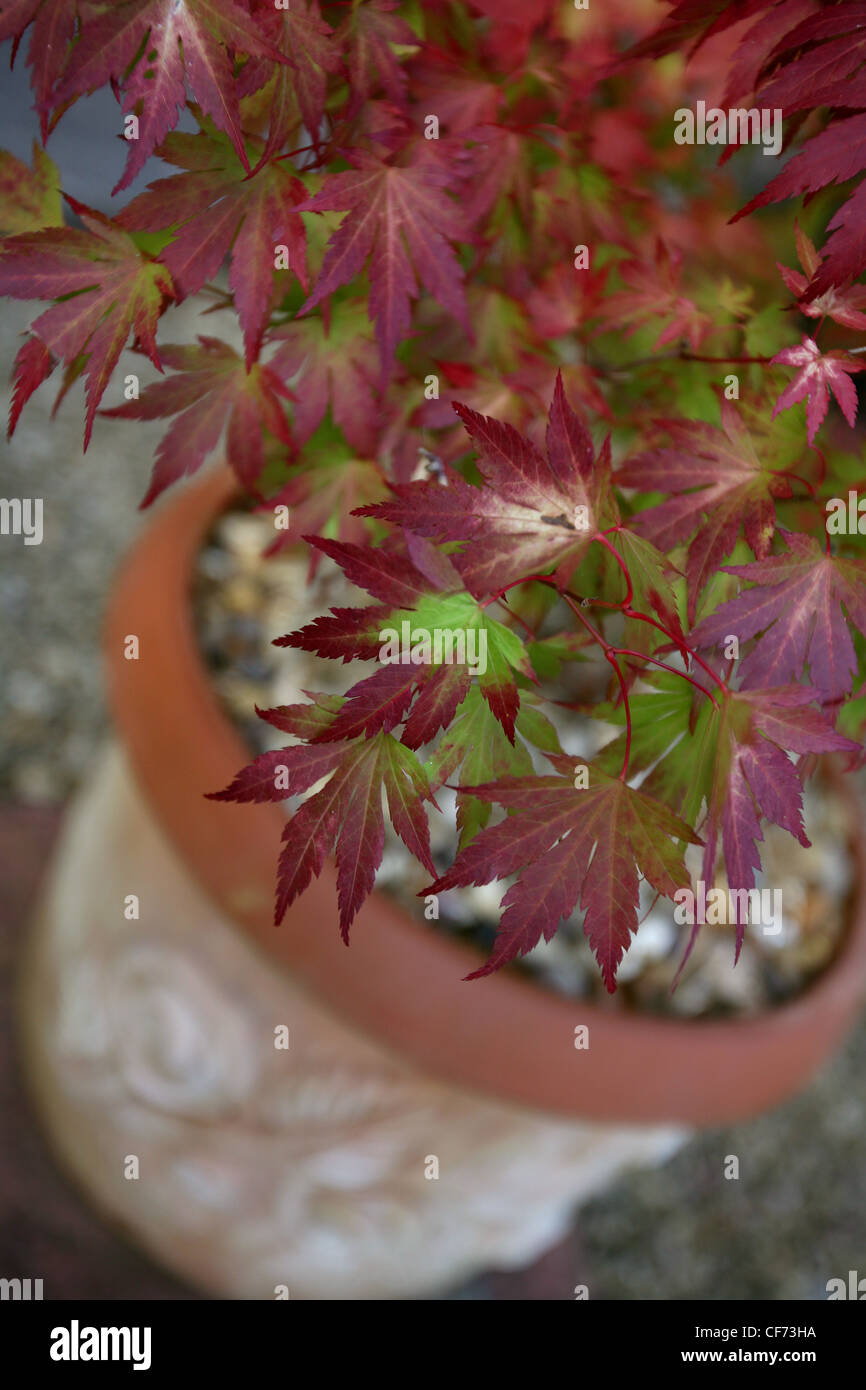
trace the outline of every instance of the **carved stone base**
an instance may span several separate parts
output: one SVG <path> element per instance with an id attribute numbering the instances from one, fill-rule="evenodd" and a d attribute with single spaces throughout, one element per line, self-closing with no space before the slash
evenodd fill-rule
<path id="1" fill-rule="evenodd" d="M 660 1162 L 686 1137 L 679 1127 L 623 1128 L 553 1119 L 440 1084 L 343 1024 L 268 961 L 205 899 L 164 839 L 135 787 L 122 752 L 112 745 L 70 814 L 25 962 L 22 984 L 25 1060 L 44 1123 L 62 1160 L 100 1208 L 165 1265 L 201 1288 L 220 1297 L 335 1299 L 398 1298 L 441 1291 L 485 1268 L 519 1267 L 537 1257 L 563 1234 L 574 1206 L 609 1183 L 627 1164 Z M 124 916 L 129 894 L 140 900 L 138 920 Z"/>

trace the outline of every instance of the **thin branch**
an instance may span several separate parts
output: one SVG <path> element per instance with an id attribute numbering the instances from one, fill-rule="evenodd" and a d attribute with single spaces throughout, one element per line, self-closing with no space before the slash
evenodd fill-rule
<path id="1" fill-rule="evenodd" d="M 632 733 L 632 723 L 628 692 L 622 672 L 616 659 L 616 650 L 608 647 L 605 651 L 605 656 L 611 665 L 618 680 L 620 686 L 626 723 L 626 737 L 623 761 L 619 777 L 620 782 L 625 782 L 630 756 Z"/>
<path id="2" fill-rule="evenodd" d="M 685 642 L 681 643 L 663 624 L 650 616 L 631 609 L 623 610 L 625 616 L 650 624 L 668 637 L 672 644 L 685 653 L 692 659 L 727 693 L 728 688 L 724 680 L 715 673 L 709 665 Z"/>
<path id="3" fill-rule="evenodd" d="M 613 556 L 623 573 L 627 587 L 627 593 L 625 599 L 617 606 L 625 608 L 630 605 L 633 597 L 632 581 L 628 567 L 626 563 L 607 538 L 606 534 L 599 532 L 591 538 L 605 547 Z"/>
<path id="4" fill-rule="evenodd" d="M 677 668 L 653 656 L 618 647 L 610 649 L 617 654 L 631 657 L 650 662 L 673 674 L 680 676 L 704 694 L 717 710 L 719 707 L 713 693 L 707 688 L 686 672 L 681 671 Z"/>

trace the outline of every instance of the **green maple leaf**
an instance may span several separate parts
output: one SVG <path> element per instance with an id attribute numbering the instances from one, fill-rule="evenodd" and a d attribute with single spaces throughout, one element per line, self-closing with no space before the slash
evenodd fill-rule
<path id="1" fill-rule="evenodd" d="M 0 150 L 0 231 L 4 236 L 15 235 L 63 225 L 62 202 L 58 169 L 53 161 L 34 140 L 32 169 L 6 151 Z"/>

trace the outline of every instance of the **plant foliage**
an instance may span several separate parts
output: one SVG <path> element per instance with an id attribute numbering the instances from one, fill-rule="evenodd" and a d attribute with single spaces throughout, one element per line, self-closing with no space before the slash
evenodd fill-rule
<path id="1" fill-rule="evenodd" d="M 257 507 L 291 510 L 291 525 L 277 541 L 308 544 L 312 562 L 336 565 L 371 602 L 335 609 L 276 643 L 361 667 L 344 695 L 259 712 L 292 742 L 255 760 L 217 799 L 289 802 L 277 887 L 277 921 L 333 855 L 343 937 L 373 886 L 383 852 L 385 817 L 431 878 L 427 894 L 496 880 L 506 884 L 499 935 L 481 976 L 526 952 L 578 909 L 609 990 L 638 921 L 641 877 L 665 897 L 688 885 L 685 846 L 702 845 L 705 880 L 722 866 L 731 890 L 754 886 L 764 821 L 783 826 L 803 844 L 802 783 L 820 753 L 860 759 L 856 693 L 866 678 L 866 573 L 857 526 L 830 530 L 827 507 L 862 481 L 851 447 L 866 314 L 866 193 L 866 6 L 853 0 L 680 0 L 661 21 L 651 0 L 610 0 L 583 10 L 555 0 L 117 0 L 8 0 L 0 5 L 0 37 L 26 49 L 43 142 L 75 101 L 103 86 L 114 91 L 126 160 L 108 217 L 65 195 L 50 156 L 37 147 L 31 167 L 0 157 L 0 292 L 50 304 L 34 320 L 15 363 L 10 432 L 33 392 L 59 371 L 59 399 L 84 378 L 86 447 L 98 416 L 167 421 L 144 506 L 221 450 Z M 789 157 L 773 178 L 729 145 L 721 157 L 673 141 L 673 109 L 701 99 L 783 112 Z M 584 759 L 560 744 L 562 689 L 593 658 L 601 682 L 577 703 L 609 740 Z M 444 786 L 457 788 L 458 858 L 443 873 L 431 859 L 428 819 Z M 191 295 L 202 295 L 214 325 L 187 344 L 161 341 L 162 314 Z M 125 393 L 118 363 L 126 347 L 149 359 L 157 378 Z M 409 632 L 409 659 L 383 658 L 384 632 Z M 461 634 L 464 647 L 437 648 L 435 634 Z M 797 219 L 774 205 L 807 195 Z M 171 170 L 145 181 L 151 156 Z"/>

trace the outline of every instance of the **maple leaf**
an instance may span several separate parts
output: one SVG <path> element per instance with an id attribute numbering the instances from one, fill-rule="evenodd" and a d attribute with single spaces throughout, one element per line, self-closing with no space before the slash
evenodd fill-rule
<path id="1" fill-rule="evenodd" d="M 268 59 L 250 59 L 239 79 L 239 92 L 253 92 L 273 80 L 269 134 L 263 158 L 270 157 L 278 151 L 295 125 L 297 111 L 314 144 L 324 119 L 328 76 L 340 70 L 340 49 L 331 27 L 323 20 L 317 0 L 286 0 L 283 8 L 276 10 L 272 0 L 258 0 L 254 8 L 263 32 L 272 46 L 285 56 L 286 62 L 277 68 Z"/>
<path id="2" fill-rule="evenodd" d="M 55 359 L 45 346 L 37 337 L 29 336 L 26 340 L 16 356 L 13 368 L 13 391 L 8 418 L 7 439 L 12 437 L 24 406 L 36 390 L 50 375 L 55 365 Z"/>
<path id="3" fill-rule="evenodd" d="M 471 132 L 474 140 L 483 126 L 485 137 L 499 130 L 495 123 L 503 101 L 503 92 L 490 69 L 480 65 L 468 69 L 466 49 L 453 44 L 453 52 L 438 48 L 428 41 L 411 63 L 413 98 L 426 112 L 437 112 L 441 125 L 453 133 Z"/>
<path id="4" fill-rule="evenodd" d="M 782 364 L 799 367 L 797 376 L 778 398 L 773 411 L 773 419 L 781 411 L 805 399 L 807 403 L 807 435 L 809 444 L 813 443 L 818 430 L 826 415 L 831 390 L 850 426 L 854 426 L 857 410 L 857 396 L 851 375 L 864 369 L 864 364 L 842 351 L 833 350 L 823 355 L 815 341 L 809 337 L 804 337 L 800 345 L 784 349 L 771 359 L 771 365 Z"/>
<path id="5" fill-rule="evenodd" d="M 163 266 L 143 255 L 126 232 L 110 219 L 67 196 L 67 201 L 86 229 L 51 228 L 7 238 L 0 246 L 0 292 L 19 299 L 60 299 L 31 325 L 33 333 L 53 355 L 69 365 L 84 357 L 87 404 L 84 449 L 89 445 L 95 413 L 131 331 L 158 370 L 162 370 L 153 333 L 166 299 L 174 293 L 170 276 Z"/>
<path id="6" fill-rule="evenodd" d="M 53 91 L 65 65 L 70 45 L 75 35 L 78 0 L 12 0 L 4 4 L 0 19 L 0 42 L 12 38 L 14 42 L 11 61 L 13 62 L 20 39 L 27 27 L 33 24 L 26 63 L 31 68 L 31 85 L 39 118 L 43 144 L 49 134 Z"/>
<path id="7" fill-rule="evenodd" d="M 75 51 L 75 60 L 56 87 L 56 101 L 66 102 L 109 83 L 123 84 L 125 114 L 140 107 L 139 138 L 131 142 L 125 172 L 113 192 L 128 187 L 158 145 L 175 126 L 186 100 L 187 82 L 202 110 L 228 135 L 244 168 L 249 168 L 240 122 L 229 50 L 285 63 L 285 57 L 262 37 L 248 13 L 234 0 L 128 0 L 85 22 Z"/>
<path id="8" fill-rule="evenodd" d="M 720 104 L 724 108 L 736 107 L 743 98 L 750 98 L 757 88 L 760 78 L 777 46 L 800 20 L 812 14 L 815 8 L 814 0 L 782 0 L 774 5 L 772 0 L 766 0 L 765 4 L 757 3 L 749 7 L 751 12 L 768 9 L 744 34 L 731 61 L 726 86 Z"/>
<path id="9" fill-rule="evenodd" d="M 644 613 L 655 612 L 682 652 L 686 655 L 685 640 L 678 611 L 677 599 L 672 586 L 680 573 L 655 546 L 644 537 L 623 527 L 611 534 L 610 539 L 615 548 L 621 553 L 630 577 L 632 588 L 631 608 Z M 647 624 L 630 620 L 629 639 L 626 645 L 646 646 L 650 651 L 655 640 L 665 636 Z"/>
<path id="10" fill-rule="evenodd" d="M 223 791 L 212 795 L 212 799 L 234 801 L 282 800 L 306 790 L 326 774 L 329 781 L 304 801 L 286 825 L 279 863 L 275 922 L 279 925 L 288 907 L 320 872 L 327 857 L 335 854 L 341 934 L 348 945 L 350 924 L 372 888 L 385 845 L 381 790 L 385 791 L 391 823 L 409 850 L 431 874 L 435 872 L 430 856 L 429 831 L 423 803 L 434 799 L 426 776 L 415 755 L 386 732 L 344 743 L 299 745 L 262 754 Z M 299 728 L 296 714 L 290 728 Z M 280 712 L 268 711 L 278 720 Z"/>
<path id="11" fill-rule="evenodd" d="M 701 36 L 693 48 L 693 53 L 712 33 L 717 33 L 745 18 L 758 9 L 765 8 L 769 0 L 741 0 L 733 4 L 728 0 L 679 0 L 656 30 L 640 41 L 628 52 L 630 57 L 658 56 L 684 46 L 686 40 L 697 35 Z"/>
<path id="12" fill-rule="evenodd" d="M 785 687 L 727 696 L 720 710 L 711 710 L 708 717 L 708 743 L 714 754 L 704 765 L 707 816 L 702 876 L 707 885 L 714 882 L 718 841 L 721 836 L 729 890 L 750 890 L 761 864 L 758 842 L 763 839 L 760 826 L 761 816 L 790 832 L 804 847 L 810 846 L 802 822 L 802 783 L 785 749 L 801 752 L 855 751 L 859 746 L 837 733 L 824 715 L 804 707 L 816 698 L 816 691 L 805 687 Z M 740 955 L 748 915 L 737 910 L 736 959 Z M 689 955 L 700 924 L 696 923 L 679 970 Z"/>
<path id="13" fill-rule="evenodd" d="M 377 659 L 382 646 L 381 632 L 392 610 L 392 605 L 387 603 L 362 608 L 332 607 L 328 614 L 321 615 L 301 629 L 273 640 L 275 646 L 292 647 L 312 652 L 321 657 L 340 660 L 345 663 L 356 660 L 372 661 Z"/>
<path id="14" fill-rule="evenodd" d="M 795 221 L 795 235 L 798 254 L 803 273 L 781 265 L 777 264 L 785 284 L 798 299 L 798 309 L 806 316 L 820 319 L 827 316 L 844 327 L 856 330 L 866 329 L 866 314 L 862 311 L 866 303 L 866 286 L 833 287 L 814 297 L 810 297 L 809 287 L 816 275 L 823 259 L 811 240 Z"/>
<path id="15" fill-rule="evenodd" d="M 306 239 L 302 220 L 294 208 L 308 196 L 304 186 L 283 163 L 272 161 L 259 165 L 251 176 L 226 139 L 204 131 L 198 135 L 171 134 L 158 150 L 159 158 L 188 172 L 155 181 L 119 214 L 117 221 L 129 231 L 150 232 L 179 227 L 172 241 L 158 256 L 171 273 L 180 300 L 195 293 L 216 274 L 226 255 L 231 255 L 229 282 L 243 331 L 248 370 L 256 358 L 271 305 L 274 284 L 276 247 L 286 246 L 288 266 L 307 290 Z"/>
<path id="16" fill-rule="evenodd" d="M 552 758 L 566 775 L 513 778 L 470 788 L 474 795 L 501 805 L 512 813 L 504 822 L 480 831 L 447 872 L 424 891 L 435 893 L 518 874 L 502 901 L 503 912 L 493 952 L 485 965 L 467 978 L 483 977 L 533 948 L 542 939 L 551 940 L 561 922 L 580 905 L 584 912 L 584 932 L 597 956 L 608 991 L 614 992 L 617 968 L 637 926 L 640 870 L 657 892 L 669 897 L 689 882 L 682 857 L 671 838 L 699 844 L 696 834 L 665 806 L 592 766 L 587 788 L 573 787 L 571 759 L 563 755 Z"/>
<path id="17" fill-rule="evenodd" d="M 34 140 L 32 170 L 5 150 L 0 150 L 0 231 L 4 236 L 20 234 L 63 225 L 62 203 L 58 169 L 51 159 Z"/>
<path id="18" fill-rule="evenodd" d="M 682 294 L 680 287 L 682 252 L 672 251 L 659 239 L 656 248 L 654 263 L 630 261 L 618 266 L 617 271 L 628 286 L 627 290 L 616 292 L 603 301 L 600 308 L 600 316 L 608 328 L 625 327 L 627 337 L 641 324 L 653 319 L 670 319 L 656 340 L 656 347 L 683 339 L 687 340 L 693 352 L 697 352 L 703 340 L 714 326 L 711 317 L 697 308 L 693 301 Z"/>
<path id="19" fill-rule="evenodd" d="M 705 7 L 685 1 L 655 35 L 632 51 L 632 55 L 669 52 L 690 33 L 701 33 L 699 43 L 731 24 L 764 10 L 768 10 L 741 38 L 732 62 L 721 106 L 732 106 L 747 93 L 755 92 L 757 104 L 764 109 L 779 109 L 801 121 L 801 114 L 827 106 L 832 112 L 826 128 L 811 138 L 772 181 L 735 216 L 734 221 L 757 208 L 799 194 L 812 194 L 830 185 L 842 183 L 866 170 L 866 117 L 861 112 L 845 117 L 836 113 L 863 107 L 866 102 L 863 61 L 866 57 L 862 3 L 842 3 L 816 8 L 806 0 L 744 0 L 744 4 Z M 809 288 L 813 298 L 853 279 L 866 267 L 866 188 L 862 182 L 832 219 L 824 257 Z"/>
<path id="20" fill-rule="evenodd" d="M 737 691 L 737 699 L 746 702 L 752 710 L 756 728 L 766 737 L 785 750 L 799 754 L 855 751 L 859 746 L 834 729 L 828 713 L 812 706 L 821 698 L 821 691 L 807 685 L 793 685 Z"/>
<path id="21" fill-rule="evenodd" d="M 320 192 L 297 206 L 297 211 L 350 210 L 330 240 L 314 290 L 300 311 L 303 315 L 359 273 L 370 255 L 370 314 L 375 324 L 384 373 L 388 367 L 398 344 L 410 331 L 410 301 L 417 296 L 416 272 L 428 292 L 471 333 L 462 282 L 462 270 L 449 242 L 461 239 L 466 234 L 460 210 L 444 191 L 455 179 L 443 156 L 419 145 L 407 165 L 390 164 L 364 152 L 352 152 L 353 170 L 328 176 Z"/>
<path id="22" fill-rule="evenodd" d="M 757 559 L 768 555 L 775 527 L 774 497 L 791 497 L 790 481 L 769 469 L 760 459 L 751 438 L 731 402 L 722 401 L 722 429 L 701 422 L 669 420 L 657 422 L 671 438 L 672 444 L 640 452 L 620 465 L 615 476 L 620 484 L 649 492 L 657 489 L 675 496 L 632 517 L 628 526 L 648 538 L 664 553 L 691 539 L 686 564 L 689 621 L 693 621 L 700 591 L 734 547 L 742 527 L 746 539 Z"/>
<path id="23" fill-rule="evenodd" d="M 808 845 L 802 821 L 802 784 L 788 753 L 855 752 L 860 747 L 835 731 L 826 713 L 812 706 L 821 692 L 801 684 L 726 692 L 719 707 L 704 699 L 696 715 L 694 690 L 674 674 L 653 672 L 644 679 L 654 688 L 630 697 L 632 772 L 651 769 L 641 789 L 662 799 L 688 823 L 698 825 L 704 807 L 706 820 L 702 877 L 707 886 L 715 882 L 718 843 L 721 837 L 729 889 L 752 889 L 755 870 L 760 869 L 761 816 L 788 830 L 801 844 Z M 606 772 L 621 764 L 622 735 L 604 748 L 597 761 Z M 622 709 L 599 708 L 596 717 L 624 724 Z M 680 967 L 681 971 L 697 937 L 699 922 L 693 931 Z M 741 947 L 746 920 L 738 920 L 737 955 Z"/>
<path id="24" fill-rule="evenodd" d="M 866 53 L 866 36 L 860 31 L 844 32 L 845 24 L 843 18 L 838 29 L 828 41 L 802 51 L 781 66 L 776 75 L 761 85 L 760 98 L 762 106 L 769 108 L 782 108 L 787 115 L 803 109 L 815 109 L 823 105 L 854 106 L 861 103 L 863 86 L 851 87 L 845 80 L 862 65 Z M 775 55 L 785 48 L 802 43 L 811 30 L 807 22 L 775 46 Z M 798 31 L 803 37 L 798 41 L 794 38 Z"/>
<path id="25" fill-rule="evenodd" d="M 328 444 L 318 448 L 307 446 L 301 461 L 290 466 L 288 481 L 267 501 L 266 508 L 272 514 L 277 506 L 289 507 L 289 525 L 279 530 L 265 553 L 269 555 L 298 543 L 307 535 L 328 535 L 349 543 L 359 543 L 366 538 L 367 525 L 353 514 L 352 510 L 381 499 L 387 491 L 382 467 L 375 462 L 357 458 Z M 316 573 L 321 554 L 313 548 L 310 554 L 310 576 Z"/>
<path id="26" fill-rule="evenodd" d="M 418 47 L 420 41 L 405 20 L 393 13 L 398 7 L 401 0 L 368 0 L 367 4 L 354 6 L 337 32 L 336 40 L 346 51 L 346 65 L 352 92 L 350 114 L 354 114 L 380 85 L 392 102 L 399 106 L 405 103 L 407 77 L 392 46 Z"/>
<path id="27" fill-rule="evenodd" d="M 251 764 L 242 769 L 229 785 L 220 792 L 208 794 L 208 799 L 243 803 L 278 802 L 307 791 L 315 783 L 334 771 L 344 754 L 344 748 L 334 745 L 299 743 L 292 746 L 268 750 L 255 758 Z M 286 707 L 278 711 L 258 711 L 266 721 L 293 732 L 301 725 L 287 716 Z M 315 705 L 295 707 L 310 710 L 313 714 L 322 713 Z M 323 723 L 325 728 L 332 717 L 328 715 Z"/>
<path id="28" fill-rule="evenodd" d="M 314 548 L 337 563 L 351 583 L 377 599 L 394 607 L 410 607 L 418 600 L 432 592 L 434 587 L 424 574 L 402 553 L 368 545 L 355 545 L 337 542 L 329 538 L 312 537 L 310 541 Z M 457 588 L 460 582 L 456 573 L 452 573 L 453 587 Z"/>
<path id="29" fill-rule="evenodd" d="M 697 825 L 704 791 L 701 769 L 701 752 L 709 702 L 678 674 L 659 670 L 641 671 L 642 689 L 629 695 L 629 715 L 631 723 L 631 739 L 628 764 L 631 775 L 646 774 L 641 789 L 666 803 L 689 824 Z M 594 760 L 600 769 L 610 775 L 618 774 L 624 762 L 623 738 L 620 734 L 601 749 Z M 607 724 L 625 726 L 627 722 L 623 703 L 606 702 L 591 709 L 591 716 Z"/>
<path id="30" fill-rule="evenodd" d="M 151 420 L 178 416 L 159 445 L 150 485 L 141 506 L 147 508 L 166 487 L 182 477 L 194 474 L 217 446 L 226 429 L 226 457 L 243 485 L 253 491 L 264 464 L 263 430 L 288 447 L 292 441 L 282 402 L 288 393 L 282 383 L 265 365 L 256 362 L 247 372 L 243 358 L 221 340 L 199 336 L 198 346 L 164 346 L 161 351 L 163 363 L 179 374 L 148 386 L 138 399 L 100 413 L 108 417 Z"/>
<path id="31" fill-rule="evenodd" d="M 334 559 L 352 582 L 389 606 L 366 610 L 341 609 L 278 641 L 283 645 L 342 659 L 380 657 L 381 668 L 352 687 L 336 720 L 318 737 L 328 741 L 396 727 L 410 712 L 401 741 L 417 749 L 450 722 L 469 690 L 472 675 L 476 675 L 481 693 L 512 743 L 520 702 L 513 671 L 532 679 L 532 669 L 522 643 L 507 627 L 491 618 L 470 595 L 459 591 L 460 577 L 449 563 L 438 582 L 431 581 L 407 556 L 375 547 L 351 545 L 318 537 L 305 537 L 316 549 Z M 397 633 L 399 642 L 410 647 L 405 660 L 382 657 L 388 632 Z M 373 651 L 373 624 L 378 624 L 378 640 Z M 440 636 L 440 656 L 434 644 L 437 632 Z M 425 635 L 431 643 L 429 652 L 422 646 Z M 451 646 L 446 645 L 445 634 L 453 634 Z M 458 634 L 464 647 L 456 645 Z"/>
<path id="32" fill-rule="evenodd" d="M 296 378 L 303 383 L 293 411 L 294 431 L 298 444 L 304 444 L 321 424 L 329 407 L 334 422 L 342 431 L 351 446 L 362 455 L 372 456 L 380 426 L 381 414 L 375 391 L 375 373 L 370 354 L 375 352 L 366 314 L 360 306 L 342 304 L 327 323 L 319 316 L 285 326 L 270 335 L 269 342 L 279 344 L 270 361 L 271 368 L 290 383 Z"/>
<path id="33" fill-rule="evenodd" d="M 538 709 L 533 706 L 532 692 L 523 692 L 515 726 L 522 740 L 511 743 L 477 686 L 473 685 L 425 764 L 432 786 L 437 787 L 446 782 L 451 783 L 459 771 L 461 785 L 456 794 L 456 820 L 458 832 L 458 848 L 462 850 L 489 821 L 493 808 L 491 802 L 474 795 L 471 789 L 475 784 L 510 776 L 530 776 L 534 768 L 527 743 L 548 753 L 562 751 L 555 731 Z"/>
<path id="34" fill-rule="evenodd" d="M 765 188 L 730 220 L 736 221 L 757 208 L 800 194 L 814 193 L 833 183 L 841 183 L 866 170 L 866 113 L 835 122 L 810 140 L 786 164 L 783 170 Z M 817 270 L 810 285 L 811 294 L 822 294 L 834 285 L 850 281 L 866 266 L 866 243 L 862 231 L 866 195 L 862 182 L 853 195 L 835 214 L 829 225 L 835 232 L 824 248 L 824 261 Z"/>
<path id="35" fill-rule="evenodd" d="M 764 633 L 760 641 L 738 666 L 743 689 L 786 683 L 799 679 L 808 663 L 811 683 L 830 702 L 849 693 L 858 664 L 842 605 L 855 626 L 866 636 L 866 565 L 862 561 L 825 554 L 813 538 L 782 531 L 788 553 L 745 565 L 723 567 L 726 571 L 754 585 L 720 607 L 693 631 L 689 640 L 697 647 L 711 647 L 733 633 L 742 641 Z"/>
<path id="36" fill-rule="evenodd" d="M 864 231 L 864 219 L 866 215 L 866 182 L 861 182 L 850 198 L 837 211 L 828 224 L 828 230 L 831 234 L 824 247 L 825 260 L 817 271 L 810 287 L 811 292 L 820 296 L 831 290 L 837 285 L 843 285 L 866 268 L 866 235 Z"/>
<path id="37" fill-rule="evenodd" d="M 547 429 L 547 456 L 510 425 L 482 415 L 459 403 L 454 407 L 480 453 L 478 466 L 486 484 L 481 489 L 467 483 L 457 474 L 448 474 L 447 486 L 424 481 L 394 486 L 395 500 L 361 509 L 361 514 L 378 517 L 432 538 L 470 543 L 452 558 L 467 588 L 476 598 L 502 590 L 510 581 L 558 567 L 559 574 L 569 575 L 586 550 L 597 527 L 610 469 L 604 451 L 595 462 L 591 436 L 566 401 L 560 374 L 557 381 Z"/>

